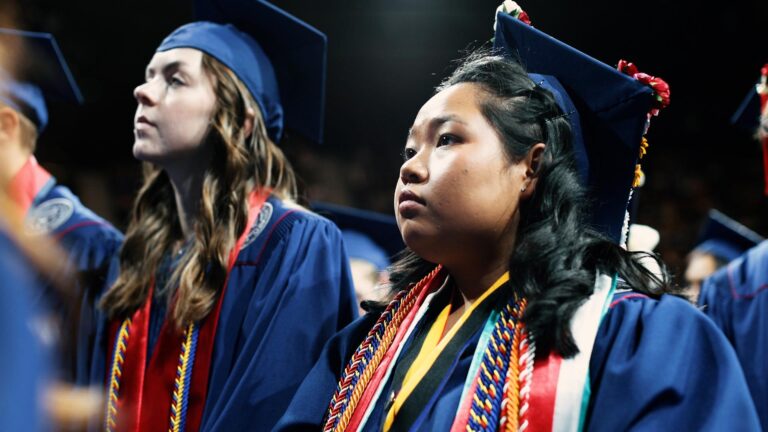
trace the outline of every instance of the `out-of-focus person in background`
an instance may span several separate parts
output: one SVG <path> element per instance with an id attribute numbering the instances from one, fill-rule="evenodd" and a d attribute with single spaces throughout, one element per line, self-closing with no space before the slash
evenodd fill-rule
<path id="1" fill-rule="evenodd" d="M 365 314 L 368 301 L 375 303 L 386 301 L 389 294 L 388 276 L 388 268 L 395 256 L 405 248 L 394 216 L 322 202 L 315 202 L 311 205 L 313 210 L 326 217 L 336 224 L 341 230 L 349 260 L 360 315 Z"/>
<path id="2" fill-rule="evenodd" d="M 684 275 L 684 293 L 691 301 L 696 302 L 700 292 L 702 282 L 713 273 L 765 239 L 761 236 L 735 220 L 715 209 L 710 209 L 705 223 L 702 227 L 696 245 L 687 257 L 687 265 Z"/>
<path id="3" fill-rule="evenodd" d="M 639 257 L 638 260 L 653 274 L 659 278 L 663 278 L 663 272 L 658 260 L 650 256 L 655 254 L 655 249 L 658 245 L 660 241 L 660 234 L 657 230 L 647 225 L 639 224 L 630 224 L 629 229 L 627 243 L 627 250 L 631 252 L 643 252 L 649 255 Z"/>
<path id="4" fill-rule="evenodd" d="M 66 254 L 54 240 L 43 234 L 32 234 L 26 229 L 21 209 L 7 194 L 7 183 L 12 176 L 0 164 L 0 285 L 3 295 L 0 304 L 0 343 L 4 349 L 0 360 L 0 431 L 30 430 L 35 431 L 58 429 L 77 431 L 101 413 L 101 392 L 76 387 L 62 379 L 60 371 L 61 357 L 58 353 L 59 346 L 55 344 L 56 335 L 48 305 L 39 298 L 50 289 L 61 297 L 69 297 L 75 286 L 68 266 Z"/>
<path id="5" fill-rule="evenodd" d="M 734 347 L 745 374 L 751 395 L 755 403 L 763 430 L 768 430 L 768 369 L 766 361 L 768 357 L 768 241 L 764 240 L 714 273 L 703 281 L 698 299 L 698 305 L 702 310 L 722 331 Z M 747 97 L 732 119 L 732 123 L 740 127 L 749 129 L 763 145 L 766 176 L 768 172 L 768 63 L 761 70 L 761 76 L 756 86 L 748 93 Z M 760 237 L 748 230 L 744 231 L 743 227 L 738 226 L 740 237 L 746 235 L 750 243 L 758 241 Z M 766 194 L 768 194 L 768 183 L 766 183 Z M 741 246 L 749 243 L 742 241 Z"/>
<path id="6" fill-rule="evenodd" d="M 710 317 L 722 331 L 733 346 L 744 371 L 749 389 L 756 406 L 763 430 L 768 430 L 768 369 L 765 364 L 768 357 L 768 241 L 763 241 L 704 280 L 698 300 L 698 305 L 706 315 Z"/>
<path id="7" fill-rule="evenodd" d="M 53 35 L 9 29 L 0 29 L 0 46 L 7 55 L 4 64 L 0 65 L 0 164 L 9 177 L 6 187 L 9 196 L 25 217 L 25 229 L 31 234 L 51 236 L 67 253 L 67 268 L 75 277 L 75 285 L 72 290 L 64 292 L 49 288 L 40 293 L 42 308 L 51 311 L 51 333 L 63 355 L 59 367 L 61 378 L 73 381 L 77 373 L 75 357 L 77 349 L 88 347 L 93 339 L 95 327 L 94 314 L 94 296 L 103 291 L 108 284 L 108 267 L 117 254 L 122 241 L 122 234 L 109 223 L 85 207 L 67 187 L 57 183 L 56 179 L 37 162 L 34 155 L 39 134 L 44 132 L 49 117 L 47 102 L 53 99 L 75 104 L 83 100 Z M 77 326 L 84 338 L 77 340 Z"/>
<path id="8" fill-rule="evenodd" d="M 331 222 L 298 205 L 295 174 L 279 145 L 286 128 L 318 143 L 322 134 L 327 39 L 324 34 L 268 2 L 252 0 L 197 1 L 197 21 L 178 27 L 160 43 L 146 67 L 144 82 L 137 86 L 133 155 L 145 165 L 144 183 L 138 195 L 121 253 L 118 279 L 100 300 L 104 315 L 97 338 L 90 380 L 108 390 L 105 431 L 214 430 L 270 430 L 318 356 L 326 340 L 357 316 L 348 263 L 345 258 L 341 233 Z"/>

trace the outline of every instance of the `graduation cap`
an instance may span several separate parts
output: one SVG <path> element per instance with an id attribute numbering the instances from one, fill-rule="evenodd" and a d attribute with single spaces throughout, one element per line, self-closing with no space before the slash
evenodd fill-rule
<path id="1" fill-rule="evenodd" d="M 642 140 L 647 127 L 648 115 L 654 103 L 654 93 L 648 86 L 621 72 L 508 15 L 498 14 L 494 48 L 503 50 L 506 55 L 520 62 L 527 70 L 532 80 L 552 92 L 571 124 L 573 138 L 572 142 L 579 173 L 590 194 L 594 207 L 592 211 L 592 225 L 614 241 L 621 243 L 622 231 Z"/>
<path id="2" fill-rule="evenodd" d="M 751 88 L 731 119 L 731 124 L 751 134 L 755 133 L 761 125 L 761 114 L 765 110 L 768 103 L 768 63 L 761 68 L 761 76 L 756 85 Z M 764 130 L 763 133 L 766 137 L 762 139 L 764 170 L 765 185 L 764 194 L 768 197 L 768 130 Z"/>
<path id="3" fill-rule="evenodd" d="M 745 226 L 716 210 L 713 209 L 709 211 L 708 218 L 700 233 L 694 252 L 708 253 L 725 262 L 729 262 L 764 240 L 762 237 Z"/>
<path id="4" fill-rule="evenodd" d="M 78 104 L 82 103 L 82 95 L 71 73 L 55 39 L 51 34 L 0 28 L 0 46 L 3 56 L 0 66 L 0 100 L 20 112 L 36 126 L 39 134 L 44 129 L 48 122 L 47 100 L 55 99 Z"/>
<path id="5" fill-rule="evenodd" d="M 311 205 L 313 210 L 334 222 L 342 232 L 349 257 L 362 259 L 371 262 L 380 270 L 384 270 L 391 262 L 390 258 L 405 248 L 394 216 L 342 206 L 321 202 L 316 202 Z"/>
<path id="6" fill-rule="evenodd" d="M 157 51 L 164 51 L 176 48 L 193 48 L 203 51 L 225 65 L 245 84 L 260 107 L 269 136 L 276 144 L 280 141 L 285 126 L 318 143 L 322 141 L 327 41 L 324 34 L 288 13 L 265 1 L 249 0 L 195 0 L 195 12 L 197 19 L 205 20 L 184 25 L 176 30 L 163 41 Z"/>

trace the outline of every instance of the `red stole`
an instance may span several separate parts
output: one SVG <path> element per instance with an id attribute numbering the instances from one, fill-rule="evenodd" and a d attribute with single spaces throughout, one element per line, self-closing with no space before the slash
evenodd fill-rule
<path id="1" fill-rule="evenodd" d="M 555 406 L 560 368 L 563 358 L 553 350 L 546 358 L 537 358 L 534 363 L 534 367 L 530 397 L 530 407 L 526 416 L 529 420 L 529 428 L 533 431 L 553 431 L 553 420 L 555 412 Z"/>
<path id="2" fill-rule="evenodd" d="M 131 316 L 130 335 L 120 378 L 119 397 L 117 403 L 117 431 L 150 431 L 169 430 L 172 400 L 184 333 L 169 319 L 165 320 L 149 363 L 146 358 L 148 341 L 150 312 L 154 286 L 151 286 L 143 306 Z M 185 422 L 187 430 L 199 430 L 203 414 L 217 325 L 229 278 L 240 250 L 262 206 L 269 195 L 269 191 L 254 191 L 249 197 L 249 212 L 247 226 L 229 255 L 227 277 L 213 311 L 199 323 L 200 327 L 192 374 Z M 110 350 L 114 346 L 116 335 L 123 320 L 113 320 L 110 325 Z M 110 352 L 107 365 L 108 371 L 114 354 Z"/>
<path id="3" fill-rule="evenodd" d="M 9 184 L 9 194 L 11 198 L 20 208 L 23 214 L 27 214 L 37 196 L 43 188 L 52 178 L 51 174 L 38 164 L 34 156 L 30 156 L 26 163 L 22 167 L 13 177 Z"/>

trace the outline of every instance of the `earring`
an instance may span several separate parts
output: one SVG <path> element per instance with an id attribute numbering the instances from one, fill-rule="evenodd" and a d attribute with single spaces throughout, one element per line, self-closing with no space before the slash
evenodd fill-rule
<path id="1" fill-rule="evenodd" d="M 524 185 L 521 189 L 521 192 L 525 192 L 526 191 L 526 187 Z"/>

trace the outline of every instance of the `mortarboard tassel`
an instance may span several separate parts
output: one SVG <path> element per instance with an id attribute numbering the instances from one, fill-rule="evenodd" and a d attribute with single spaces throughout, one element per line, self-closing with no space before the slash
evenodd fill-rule
<path id="1" fill-rule="evenodd" d="M 634 78 L 640 82 L 650 87 L 654 93 L 654 102 L 648 114 L 648 121 L 646 125 L 646 134 L 650 123 L 651 117 L 657 116 L 661 109 L 666 108 L 670 102 L 670 90 L 669 86 L 663 79 L 640 72 L 636 66 L 632 63 L 622 59 L 618 63 L 617 69 L 621 72 L 626 74 Z M 635 176 L 631 187 L 635 188 L 641 185 L 641 181 L 644 175 L 640 163 L 637 163 L 635 171 Z M 649 145 L 647 138 L 643 136 L 640 147 L 638 158 L 639 161 L 646 155 Z"/>

